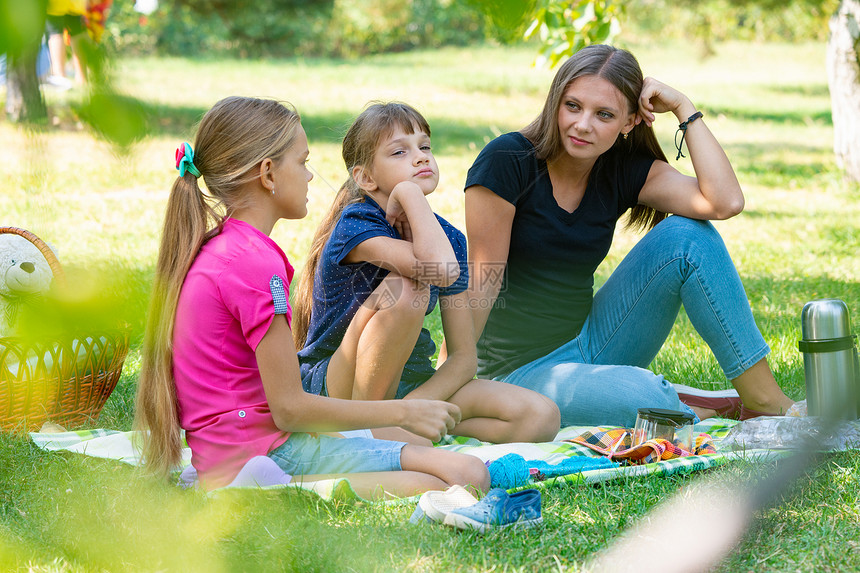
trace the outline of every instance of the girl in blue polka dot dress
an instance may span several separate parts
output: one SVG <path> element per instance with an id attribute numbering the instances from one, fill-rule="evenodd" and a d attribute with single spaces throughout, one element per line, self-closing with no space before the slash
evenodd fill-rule
<path id="1" fill-rule="evenodd" d="M 342 153 L 349 175 L 316 233 L 296 296 L 293 334 L 298 348 L 303 386 L 310 393 L 355 400 L 404 399 L 440 399 L 459 406 L 463 419 L 450 433 L 495 442 L 552 440 L 560 427 L 557 407 L 540 394 L 500 382 L 474 379 L 477 365 L 469 296 L 466 239 L 461 232 L 433 212 L 426 198 L 438 185 L 439 171 L 431 149 L 429 124 L 413 107 L 397 102 L 371 104 L 359 115 L 344 137 Z M 434 369 L 431 359 L 437 349 L 422 321 L 439 303 L 446 349 Z M 418 442 L 422 440 L 399 429 L 373 430 L 374 436 Z"/>

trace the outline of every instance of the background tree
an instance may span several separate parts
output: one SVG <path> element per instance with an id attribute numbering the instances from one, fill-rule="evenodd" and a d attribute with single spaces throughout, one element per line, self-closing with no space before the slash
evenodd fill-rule
<path id="1" fill-rule="evenodd" d="M 842 0 L 836 12 L 831 19 L 827 53 L 827 67 L 832 106 L 832 117 L 834 125 L 834 150 L 837 162 L 853 181 L 860 182 L 860 0 Z"/>
<path id="2" fill-rule="evenodd" d="M 47 7 L 47 0 L 35 0 L 24 2 L 13 0 L 0 0 L 0 54 L 6 53 L 7 60 L 6 85 L 7 83 L 6 110 L 7 116 L 13 121 L 22 121 L 39 122 L 46 118 L 46 106 L 40 90 L 36 64 L 42 35 L 44 33 Z"/>
<path id="3" fill-rule="evenodd" d="M 330 19 L 335 0 L 161 0 L 165 4 L 172 5 L 175 9 L 187 8 L 200 17 L 205 18 L 217 17 L 224 26 L 227 36 L 224 40 L 234 42 L 239 46 L 244 55 L 261 55 L 272 52 L 271 48 L 286 44 L 301 27 L 307 27 L 313 22 L 326 21 Z"/>
<path id="4" fill-rule="evenodd" d="M 627 4 L 611 0 L 578 0 L 574 1 L 548 0 L 540 0 L 537 4 L 533 17 L 524 35 L 525 39 L 539 38 L 541 47 L 536 64 L 554 66 L 564 59 L 588 45 L 602 43 L 611 43 L 621 30 L 620 20 L 625 16 Z"/>
<path id="5" fill-rule="evenodd" d="M 353 58 L 369 54 L 403 51 L 418 48 L 467 45 L 484 41 L 486 18 L 481 9 L 471 0 L 314 0 L 307 2 L 292 0 L 264 0 L 252 3 L 242 0 L 236 3 L 216 0 L 161 0 L 156 11 L 143 18 L 135 11 L 131 2 L 115 2 L 107 22 L 108 33 L 106 41 L 114 51 L 126 54 L 152 54 L 188 57 L 273 57 L 284 58 L 307 57 L 336 57 Z M 519 41 L 523 35 L 520 29 L 515 36 Z M 523 19 L 522 14 L 516 13 L 517 23 Z"/>
<path id="6" fill-rule="evenodd" d="M 162 0 L 168 16 L 194 14 L 187 20 L 191 26 L 210 23 L 206 31 L 221 35 L 220 42 L 238 44 L 245 54 L 258 55 L 266 53 L 266 46 L 281 44 L 298 29 L 312 21 L 327 21 L 334 0 Z M 47 0 L 0 0 L 0 53 L 7 53 L 7 82 L 6 115 L 12 122 L 44 123 L 47 118 L 47 110 L 36 72 L 36 61 L 45 27 Z M 124 146 L 140 136 L 144 127 L 140 107 L 129 98 L 118 96 L 110 86 L 104 51 L 99 49 L 96 53 L 87 54 L 87 61 L 95 67 L 91 72 L 89 94 L 76 111 L 101 134 Z M 200 53 L 193 44 L 188 44 L 186 53 Z M 210 25 L 213 19 L 221 24 L 220 29 Z"/>
<path id="7" fill-rule="evenodd" d="M 0 0 L 0 53 L 7 53 L 7 78 L 6 115 L 12 121 L 31 125 L 46 125 L 47 110 L 37 75 L 36 61 L 45 27 L 48 0 L 36 0 L 24 2 L 16 0 Z M 88 89 L 84 99 L 73 105 L 81 120 L 90 125 L 95 131 L 114 144 L 122 151 L 146 133 L 145 113 L 141 104 L 133 98 L 120 95 L 113 89 L 105 62 L 103 52 L 91 51 L 86 57 L 88 64 Z"/>

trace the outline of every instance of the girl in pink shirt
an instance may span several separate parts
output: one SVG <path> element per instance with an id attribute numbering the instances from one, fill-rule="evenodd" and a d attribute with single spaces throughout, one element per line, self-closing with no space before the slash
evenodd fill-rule
<path id="1" fill-rule="evenodd" d="M 364 497 L 405 496 L 461 484 L 483 493 L 489 486 L 488 470 L 477 457 L 395 441 L 310 434 L 371 428 L 399 427 L 436 442 L 461 420 L 459 407 L 439 400 L 379 401 L 340 400 L 304 392 L 290 326 L 292 316 L 288 293 L 293 270 L 283 251 L 268 236 L 278 219 L 297 219 L 306 216 L 308 184 L 312 177 L 306 166 L 309 146 L 297 113 L 277 101 L 232 97 L 219 101 L 201 120 L 193 150 L 186 142 L 177 151 L 178 176 L 169 198 L 143 352 L 143 361 L 136 403 L 136 426 L 143 431 L 143 463 L 163 475 L 178 465 L 183 429 L 201 484 L 209 490 L 229 484 L 251 457 L 267 456 L 296 480 L 312 481 L 335 474 L 347 474 L 354 489 Z M 198 177 L 205 179 L 207 194 L 200 191 Z"/>

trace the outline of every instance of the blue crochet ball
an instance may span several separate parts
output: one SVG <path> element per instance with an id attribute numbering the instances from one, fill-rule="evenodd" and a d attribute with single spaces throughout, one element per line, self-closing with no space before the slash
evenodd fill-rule
<path id="1" fill-rule="evenodd" d="M 530 482 L 530 471 L 525 459 L 518 454 L 510 453 L 492 462 L 489 466 L 489 471 L 491 483 L 491 487 L 509 489 L 525 485 Z"/>

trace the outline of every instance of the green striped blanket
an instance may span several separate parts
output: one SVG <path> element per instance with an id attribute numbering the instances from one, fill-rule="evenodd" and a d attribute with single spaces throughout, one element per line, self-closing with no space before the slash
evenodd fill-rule
<path id="1" fill-rule="evenodd" d="M 713 417 L 695 425 L 694 432 L 711 434 L 718 453 L 665 460 L 649 464 L 597 469 L 553 478 L 526 486 L 541 488 L 560 483 L 576 484 L 593 483 L 617 478 L 650 475 L 669 475 L 692 472 L 716 467 L 738 458 L 761 461 L 785 456 L 786 450 L 750 449 L 743 451 L 724 451 L 719 444 L 738 422 Z M 470 454 L 488 462 L 510 453 L 517 453 L 527 460 L 541 460 L 554 465 L 568 457 L 577 456 L 599 457 L 598 453 L 578 444 L 564 441 L 575 437 L 587 431 L 606 430 L 612 427 L 586 427 L 570 426 L 562 429 L 554 441 L 534 444 L 527 443 L 493 444 L 484 443 L 472 438 L 448 437 L 438 447 Z M 139 464 L 139 452 L 134 443 L 134 433 L 100 429 L 58 433 L 31 433 L 30 437 L 37 446 L 50 451 L 64 450 L 97 457 L 113 459 L 133 465 Z M 314 491 L 324 498 L 348 499 L 357 497 L 345 480 L 327 480 L 311 484 L 305 483 L 301 487 Z M 190 451 L 186 446 L 178 472 L 190 465 Z M 300 487 L 299 486 L 270 486 L 271 488 Z"/>

